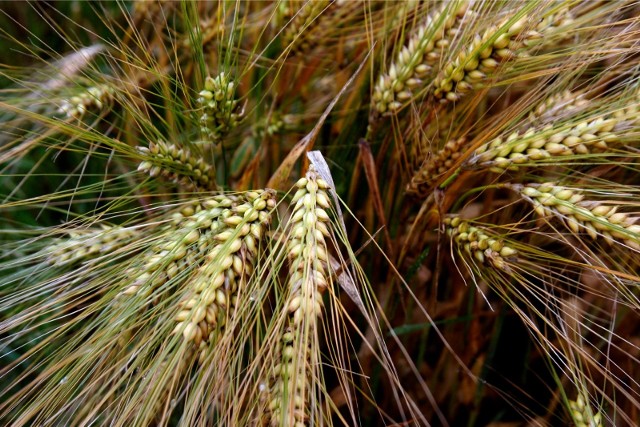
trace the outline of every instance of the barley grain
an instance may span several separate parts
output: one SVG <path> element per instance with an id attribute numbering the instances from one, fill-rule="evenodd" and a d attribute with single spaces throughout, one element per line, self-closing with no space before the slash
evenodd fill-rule
<path id="1" fill-rule="evenodd" d="M 254 270 L 260 255 L 260 241 L 271 221 L 271 212 L 275 207 L 275 194 L 271 189 L 244 193 L 238 200 L 236 204 L 222 210 L 210 226 L 213 236 L 204 248 L 203 263 L 197 269 L 189 283 L 189 290 L 180 301 L 180 308 L 175 317 L 176 325 L 173 332 L 181 333 L 187 342 L 193 342 L 193 346 L 198 350 L 199 360 L 203 361 L 206 357 L 208 349 L 217 331 L 225 325 L 235 306 L 240 289 L 245 287 Z"/>
<path id="2" fill-rule="evenodd" d="M 444 147 L 427 160 L 414 174 L 411 181 L 408 185 L 406 190 L 408 194 L 416 195 L 420 197 L 425 197 L 433 188 L 438 179 L 451 170 L 453 166 L 462 155 L 461 149 L 466 142 L 466 138 L 462 137 L 463 138 L 453 139 L 447 142 Z"/>
<path id="3" fill-rule="evenodd" d="M 579 394 L 575 401 L 569 401 L 569 404 L 572 417 L 576 427 L 603 427 L 602 416 L 600 411 L 595 411 L 587 401 Z"/>

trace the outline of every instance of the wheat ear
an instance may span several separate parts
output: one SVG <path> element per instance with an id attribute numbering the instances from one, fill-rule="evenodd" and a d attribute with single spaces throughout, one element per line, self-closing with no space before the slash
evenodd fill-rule
<path id="1" fill-rule="evenodd" d="M 160 141 L 156 143 L 150 143 L 149 147 L 138 147 L 138 151 L 146 158 L 138 165 L 138 170 L 147 173 L 152 177 L 161 176 L 179 185 L 188 191 L 199 190 L 213 190 L 217 189 L 215 173 L 214 169 L 204 158 L 194 155 L 188 148 L 180 148 L 174 144 L 170 144 Z"/>
<path id="2" fill-rule="evenodd" d="M 328 286 L 328 257 L 325 238 L 329 237 L 329 218 L 327 211 L 330 207 L 329 198 L 327 194 L 328 184 L 317 176 L 314 166 L 310 166 L 308 173 L 296 183 L 297 190 L 292 201 L 294 205 L 289 225 L 291 236 L 287 249 L 290 266 L 288 281 L 289 296 L 286 305 L 289 315 L 288 326 L 281 339 L 280 348 L 280 362 L 273 369 L 273 385 L 271 393 L 272 399 L 269 405 L 272 426 L 290 426 L 317 425 L 321 423 L 321 416 L 313 398 L 320 386 L 320 351 L 318 343 L 319 318 L 323 312 L 322 293 Z"/>
<path id="3" fill-rule="evenodd" d="M 556 185 L 551 183 L 543 184 L 530 184 L 523 186 L 514 186 L 525 199 L 532 203 L 537 214 L 543 217 L 554 216 L 561 218 L 568 228 L 574 233 L 585 232 L 593 239 L 602 238 L 611 243 L 616 239 L 620 239 L 629 247 L 640 251 L 640 225 L 636 224 L 637 218 L 633 218 L 622 212 L 618 212 L 618 207 L 604 204 L 584 199 L 584 195 L 579 192 L 569 188 Z"/>
<path id="4" fill-rule="evenodd" d="M 444 223 L 446 227 L 447 234 L 451 237 L 456 246 L 464 250 L 464 253 L 472 259 L 500 270 L 509 271 L 507 260 L 517 256 L 517 250 L 506 244 L 498 237 L 493 235 L 489 232 L 478 227 L 471 225 L 457 216 L 445 218 Z"/>

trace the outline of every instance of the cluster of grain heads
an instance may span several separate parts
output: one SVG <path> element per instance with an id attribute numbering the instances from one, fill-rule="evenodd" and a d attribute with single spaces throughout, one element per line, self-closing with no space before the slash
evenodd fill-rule
<path id="1" fill-rule="evenodd" d="M 328 184 L 318 176 L 312 165 L 305 177 L 300 179 L 296 184 L 297 190 L 292 200 L 293 210 L 288 226 L 290 240 L 287 245 L 287 251 L 290 264 L 288 280 L 288 298 L 286 304 L 289 318 L 279 346 L 280 359 L 272 369 L 271 401 L 269 405 L 272 426 L 291 426 L 318 425 L 322 423 L 322 412 L 318 402 L 314 398 L 322 388 L 320 366 L 320 351 L 318 338 L 320 319 L 323 310 L 322 293 L 328 286 L 328 256 L 325 238 L 330 236 L 328 210 L 331 208 L 327 192 Z"/>
<path id="2" fill-rule="evenodd" d="M 584 399 L 582 395 L 578 395 L 575 401 L 569 401 L 569 405 L 572 419 L 575 424 L 575 427 L 603 427 L 602 415 L 600 411 L 594 411 L 588 401 Z"/>
<path id="3" fill-rule="evenodd" d="M 235 98 L 236 83 L 230 79 L 228 75 L 223 72 L 214 77 L 208 76 L 205 80 L 204 89 L 199 93 L 198 102 L 201 107 L 202 113 L 200 117 L 201 132 L 205 141 L 216 144 L 221 142 L 229 132 L 237 126 L 244 113 L 243 109 Z"/>
<path id="4" fill-rule="evenodd" d="M 181 334 L 186 342 L 193 342 L 194 347 L 199 350 L 199 357 L 201 361 L 206 357 L 208 345 L 213 341 L 217 330 L 225 325 L 239 299 L 246 298 L 246 284 L 253 273 L 260 256 L 260 246 L 271 221 L 271 213 L 275 207 L 275 194 L 273 190 L 260 190 L 245 193 L 227 207 L 215 200 L 210 203 L 217 217 L 209 226 L 213 232 L 211 245 L 204 251 L 202 265 L 196 269 L 187 286 L 189 288 L 179 303 L 180 308 L 175 317 L 176 325 L 173 332 Z"/>
<path id="5" fill-rule="evenodd" d="M 97 113 L 102 112 L 109 108 L 113 103 L 115 90 L 112 85 L 106 84 L 94 86 L 79 94 L 68 99 L 64 99 L 61 104 L 58 111 L 64 114 L 69 118 L 81 119 L 87 111 L 92 111 Z"/>
<path id="6" fill-rule="evenodd" d="M 437 182 L 445 174 L 449 172 L 462 155 L 462 148 L 467 141 L 464 137 L 449 140 L 442 149 L 435 153 L 429 158 L 424 163 L 414 174 L 406 189 L 407 193 L 421 197 L 427 196 Z"/>
<path id="7" fill-rule="evenodd" d="M 461 24 L 468 10 L 468 1 L 448 2 L 425 18 L 424 22 L 418 27 L 410 37 L 408 43 L 402 47 L 395 60 L 389 66 L 387 72 L 380 75 L 373 90 L 372 101 L 372 119 L 381 114 L 396 111 L 412 98 L 417 91 L 425 86 L 427 77 L 431 75 L 433 67 L 440 62 L 444 52 L 446 52 L 452 41 L 457 35 Z"/>
<path id="8" fill-rule="evenodd" d="M 43 254 L 51 265 L 73 264 L 80 261 L 93 259 L 93 258 L 108 254 L 119 248 L 124 246 L 137 237 L 139 233 L 136 229 L 117 226 L 113 226 L 103 225 L 100 229 L 78 230 L 69 232 L 69 238 L 59 239 L 54 243 L 45 248 Z"/>
<path id="9" fill-rule="evenodd" d="M 543 184 L 512 185 L 520 194 L 533 205 L 537 214 L 543 217 L 554 216 L 560 218 L 573 233 L 585 232 L 594 240 L 601 238 L 612 244 L 617 239 L 623 241 L 626 246 L 640 251 L 640 225 L 636 224 L 638 218 L 632 217 L 625 213 L 618 211 L 618 207 L 584 199 L 584 195 L 580 191 L 550 183 Z"/>
<path id="10" fill-rule="evenodd" d="M 509 271 L 508 262 L 517 256 L 517 250 L 507 244 L 500 238 L 493 235 L 488 231 L 472 225 L 468 222 L 463 220 L 458 216 L 451 216 L 444 219 L 447 234 L 451 237 L 452 241 L 456 247 L 463 250 L 470 259 L 500 270 Z"/>
<path id="11" fill-rule="evenodd" d="M 170 144 L 160 141 L 156 143 L 150 143 L 149 147 L 137 147 L 138 151 L 145 159 L 138 165 L 138 170 L 147 173 L 152 177 L 156 177 L 161 176 L 170 181 L 178 184 L 186 190 L 190 191 L 197 190 L 213 190 L 217 189 L 215 173 L 214 167 L 203 158 L 194 154 L 188 148 L 180 148 L 174 144 Z"/>

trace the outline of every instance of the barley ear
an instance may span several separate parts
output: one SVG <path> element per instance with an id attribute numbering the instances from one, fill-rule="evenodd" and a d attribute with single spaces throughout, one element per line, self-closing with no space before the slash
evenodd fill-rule
<path id="1" fill-rule="evenodd" d="M 170 144 L 160 141 L 155 143 L 151 143 L 148 147 L 138 147 L 138 152 L 144 156 L 144 160 L 138 166 L 139 171 L 147 173 L 152 177 L 162 177 L 179 185 L 186 190 L 191 191 L 213 190 L 217 189 L 215 170 L 211 163 L 210 163 L 203 158 L 194 154 L 188 148 L 180 148 L 174 144 Z"/>
<path id="2" fill-rule="evenodd" d="M 543 217 L 554 216 L 560 218 L 573 233 L 585 232 L 592 240 L 601 239 L 612 245 L 616 240 L 620 240 L 628 247 L 640 252 L 640 225 L 636 224 L 637 219 L 619 211 L 618 206 L 610 205 L 593 201 L 587 200 L 581 192 L 551 183 L 539 184 L 541 185 L 532 184 L 516 187 L 521 195 L 533 205 L 536 213 Z"/>
<path id="3" fill-rule="evenodd" d="M 292 201 L 293 207 L 292 214 L 288 227 L 290 234 L 287 250 L 290 263 L 289 274 L 287 281 L 289 294 L 285 306 L 288 313 L 288 325 L 282 335 L 280 345 L 280 362 L 273 368 L 273 372 L 270 409 L 272 426 L 289 425 L 317 425 L 322 423 L 323 416 L 318 397 L 324 387 L 322 377 L 319 342 L 320 324 L 319 320 L 323 311 L 322 292 L 328 287 L 328 257 L 325 239 L 329 237 L 329 217 L 326 211 L 330 208 L 326 182 L 318 177 L 312 164 L 305 178 L 300 179 L 296 184 L 297 190 Z"/>
<path id="4" fill-rule="evenodd" d="M 466 138 L 462 137 L 448 141 L 443 148 L 429 158 L 424 163 L 414 174 L 410 182 L 407 186 L 406 193 L 422 197 L 426 197 L 438 180 L 451 170 L 454 165 L 460 158 L 462 154 L 462 148 L 466 142 Z"/>
<path id="5" fill-rule="evenodd" d="M 58 111 L 70 118 L 81 119 L 89 110 L 97 113 L 106 111 L 113 104 L 115 91 L 113 87 L 109 84 L 104 84 L 90 87 L 85 91 L 79 94 L 63 100 Z"/>
<path id="6" fill-rule="evenodd" d="M 463 18 L 468 11 L 468 1 L 457 1 L 446 4 L 426 17 L 426 18 L 410 37 L 408 43 L 400 50 L 395 59 L 389 66 L 387 72 L 380 74 L 374 88 L 372 98 L 372 116 L 370 121 L 374 120 L 378 115 L 396 111 L 412 98 L 417 91 L 425 86 L 434 66 L 441 60 L 442 54 L 449 46 L 451 42 L 456 36 Z"/>
<path id="7" fill-rule="evenodd" d="M 446 227 L 446 231 L 452 240 L 452 244 L 461 250 L 460 254 L 472 261 L 506 272 L 510 271 L 509 263 L 517 257 L 518 251 L 506 243 L 500 238 L 481 228 L 474 226 L 463 220 L 458 215 L 445 218 L 444 223 Z"/>
<path id="8" fill-rule="evenodd" d="M 603 427 L 602 415 L 600 411 L 594 411 L 594 410 L 589 403 L 588 399 L 585 399 L 582 395 L 578 395 L 575 401 L 569 401 L 570 412 L 576 427 Z"/>
<path id="9" fill-rule="evenodd" d="M 179 308 L 174 318 L 176 322 L 174 333 L 181 334 L 187 343 L 191 343 L 198 352 L 201 363 L 206 359 L 210 346 L 214 344 L 221 330 L 228 322 L 238 303 L 238 297 L 242 295 L 247 282 L 253 273 L 256 261 L 260 256 L 260 244 L 271 221 L 271 212 L 275 206 L 275 193 L 272 189 L 246 192 L 238 203 L 219 212 L 215 221 L 209 220 L 209 226 L 213 232 L 213 236 L 204 253 L 204 260 L 190 281 L 189 288 L 178 304 Z M 220 204 L 215 200 L 211 200 L 212 211 L 216 211 Z"/>
<path id="10" fill-rule="evenodd" d="M 200 117 L 201 131 L 204 141 L 216 144 L 222 142 L 228 133 L 237 126 L 244 114 L 244 111 L 235 98 L 236 83 L 229 78 L 228 74 L 223 72 L 214 77 L 208 76 L 205 81 L 204 89 L 200 92 L 197 100 L 201 107 L 202 112 Z"/>

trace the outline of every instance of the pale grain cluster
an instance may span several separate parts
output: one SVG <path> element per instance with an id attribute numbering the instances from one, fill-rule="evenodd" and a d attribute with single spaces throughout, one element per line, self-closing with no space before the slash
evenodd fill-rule
<path id="1" fill-rule="evenodd" d="M 138 151 L 146 158 L 138 165 L 138 170 L 147 173 L 152 177 L 156 177 L 161 176 L 168 180 L 177 184 L 187 190 L 213 190 L 217 188 L 214 168 L 203 158 L 194 154 L 188 148 L 180 148 L 174 144 L 170 144 L 160 141 L 156 143 L 150 143 L 149 147 L 137 147 Z"/>
<path id="2" fill-rule="evenodd" d="M 144 297 L 150 296 L 154 290 L 166 284 L 178 276 L 202 264 L 202 254 L 210 250 L 212 237 L 216 230 L 214 223 L 225 208 L 229 207 L 236 201 L 236 197 L 232 195 L 218 195 L 183 207 L 179 212 L 173 213 L 171 223 L 167 224 L 160 238 L 156 239 L 155 244 L 142 255 L 143 263 L 139 266 L 130 268 L 127 272 L 127 277 L 131 278 L 132 283 L 120 293 L 123 295 L 138 295 Z"/>
<path id="3" fill-rule="evenodd" d="M 476 155 L 469 160 L 471 165 L 486 168 L 496 172 L 502 172 L 506 170 L 517 170 L 520 165 L 534 161 L 538 161 L 555 157 L 581 155 L 607 151 L 610 143 L 618 141 L 621 137 L 614 130 L 620 120 L 612 119 L 597 118 L 590 120 L 583 120 L 574 125 L 559 125 L 549 124 L 540 129 L 530 128 L 524 132 L 516 131 L 505 137 L 499 137 L 480 147 L 476 151 Z"/>
<path id="4" fill-rule="evenodd" d="M 435 79 L 433 95 L 443 103 L 457 101 L 464 95 L 481 86 L 486 79 L 495 72 L 501 63 L 514 59 L 517 55 L 517 51 L 523 47 L 528 42 L 542 37 L 539 32 L 527 29 L 527 19 L 522 19 L 510 24 L 508 19 L 497 25 L 492 25 L 481 34 L 476 34 L 467 48 L 462 50 L 455 58 L 443 66 L 441 71 Z"/>
<path id="5" fill-rule="evenodd" d="M 198 102 L 203 110 L 200 117 L 201 131 L 206 142 L 220 143 L 230 131 L 237 126 L 244 113 L 235 97 L 236 84 L 230 79 L 228 75 L 223 72 L 215 77 L 208 76 L 205 80 L 205 87 L 199 94 Z"/>
<path id="6" fill-rule="evenodd" d="M 584 110 L 590 106 L 590 102 L 584 93 L 565 90 L 555 94 L 551 95 L 537 105 L 535 109 L 528 114 L 528 126 L 538 125 L 541 123 L 547 123 L 572 116 L 579 112 Z"/>
<path id="7" fill-rule="evenodd" d="M 289 48 L 294 51 L 299 51 L 303 52 L 309 49 L 312 37 L 306 36 L 313 33 L 313 31 L 319 23 L 319 18 L 327 8 L 335 7 L 332 1 L 326 0 L 305 1 L 300 8 L 291 19 L 284 31 L 282 37 L 282 44 L 284 48 Z M 291 12 L 289 9 L 288 13 L 290 16 Z"/>
<path id="8" fill-rule="evenodd" d="M 69 238 L 61 239 L 44 249 L 44 253 L 49 263 L 55 265 L 70 264 L 108 254 L 128 243 L 139 234 L 135 229 L 118 226 L 111 226 L 103 225 L 100 229 L 78 230 L 69 232 Z"/>
<path id="9" fill-rule="evenodd" d="M 439 179 L 445 174 L 450 171 L 453 166 L 460 158 L 462 154 L 462 147 L 467 142 L 466 138 L 463 137 L 455 139 L 449 140 L 441 150 L 434 154 L 417 170 L 407 187 L 407 193 L 423 197 L 427 196 Z"/>
<path id="10" fill-rule="evenodd" d="M 259 190 L 245 193 L 228 207 L 222 207 L 216 200 L 212 200 L 209 216 L 215 215 L 216 220 L 211 220 L 209 226 L 213 233 L 203 257 L 202 265 L 197 268 L 187 284 L 188 290 L 179 303 L 180 308 L 175 317 L 176 325 L 173 332 L 183 335 L 185 342 L 191 342 L 198 351 L 201 362 L 206 357 L 208 346 L 214 339 L 217 330 L 225 325 L 238 301 L 246 290 L 245 285 L 252 274 L 260 255 L 259 247 L 271 221 L 271 212 L 275 207 L 275 192 L 271 190 Z"/>
<path id="11" fill-rule="evenodd" d="M 616 239 L 622 240 L 625 245 L 636 250 L 640 250 L 640 225 L 636 224 L 638 218 L 631 217 L 627 214 L 618 211 L 618 207 L 597 202 L 586 200 L 581 192 L 551 183 L 539 184 L 541 185 L 530 184 L 519 188 L 520 194 L 532 203 L 537 214 L 543 217 L 554 216 L 562 219 L 568 228 L 575 233 L 585 232 L 594 240 L 599 238 L 611 243 Z"/>
<path id="12" fill-rule="evenodd" d="M 517 256 L 517 250 L 506 244 L 499 238 L 480 228 L 471 225 L 457 216 L 445 218 L 444 223 L 446 227 L 447 234 L 451 237 L 453 242 L 460 248 L 472 259 L 500 270 L 509 271 L 507 263 L 508 260 Z"/>
<path id="13" fill-rule="evenodd" d="M 387 73 L 381 74 L 374 88 L 372 99 L 373 110 L 378 114 L 396 111 L 412 98 L 417 91 L 425 86 L 434 66 L 438 63 L 460 30 L 459 26 L 468 9 L 468 1 L 446 4 L 428 16 L 410 37 L 408 43 L 400 50 L 394 62 L 390 64 Z"/>
<path id="14" fill-rule="evenodd" d="M 58 111 L 70 118 L 80 119 L 85 115 L 87 111 L 101 112 L 108 108 L 113 103 L 115 91 L 111 85 L 107 84 L 95 86 L 89 88 L 84 92 L 68 99 L 63 100 Z"/>
<path id="15" fill-rule="evenodd" d="M 590 404 L 580 395 L 573 401 L 569 401 L 569 404 L 571 415 L 576 427 L 603 427 L 602 416 L 599 411 L 594 411 Z"/>
<path id="16" fill-rule="evenodd" d="M 322 292 L 328 287 L 328 256 L 325 238 L 329 237 L 329 217 L 326 211 L 331 207 L 327 192 L 328 184 L 317 176 L 312 165 L 305 178 L 301 178 L 296 185 L 298 189 L 291 201 L 294 205 L 289 225 L 290 237 L 287 249 L 290 266 L 288 281 L 289 296 L 286 305 L 289 315 L 288 326 L 282 337 L 278 348 L 281 359 L 272 369 L 271 401 L 269 405 L 272 426 L 293 426 L 318 425 L 319 408 L 310 409 L 316 404 L 313 400 L 314 392 L 319 386 L 320 376 L 320 350 L 318 346 L 318 320 L 323 311 Z"/>

